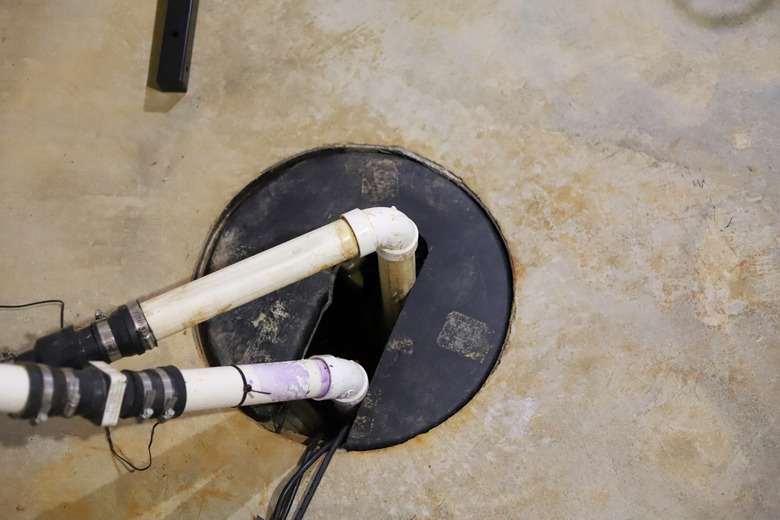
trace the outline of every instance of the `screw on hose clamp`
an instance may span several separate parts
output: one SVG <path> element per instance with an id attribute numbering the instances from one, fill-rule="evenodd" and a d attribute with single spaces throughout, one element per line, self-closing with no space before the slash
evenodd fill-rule
<path id="1" fill-rule="evenodd" d="M 65 367 L 61 369 L 66 379 L 66 388 L 67 392 L 66 403 L 63 412 L 63 416 L 69 418 L 75 414 L 81 399 L 80 388 L 80 381 L 71 368 Z"/>
<path id="2" fill-rule="evenodd" d="M 154 414 L 153 406 L 156 396 L 156 392 L 154 389 L 150 378 L 146 371 L 142 371 L 137 373 L 142 383 L 144 399 L 143 408 L 139 415 L 139 419 L 144 420 L 152 418 Z"/>
<path id="3" fill-rule="evenodd" d="M 175 394 L 175 390 L 172 382 L 167 372 L 161 368 L 155 368 L 154 371 L 159 375 L 164 388 L 163 403 L 163 412 L 161 416 L 161 420 L 167 420 L 173 418 L 176 414 L 174 408 L 178 399 Z"/>
<path id="4" fill-rule="evenodd" d="M 131 317 L 137 334 L 146 351 L 149 351 L 157 346 L 157 341 L 138 302 L 134 301 L 127 305 L 128 310 Z"/>
<path id="5" fill-rule="evenodd" d="M 40 407 L 35 417 L 31 422 L 35 425 L 40 424 L 48 420 L 54 394 L 54 377 L 50 368 L 45 365 L 38 365 L 42 374 L 42 380 L 43 386 Z"/>
<path id="6" fill-rule="evenodd" d="M 103 349 L 110 362 L 116 361 L 122 357 L 118 344 L 114 336 L 105 314 L 99 310 L 95 312 L 96 320 L 95 327 L 100 345 Z"/>

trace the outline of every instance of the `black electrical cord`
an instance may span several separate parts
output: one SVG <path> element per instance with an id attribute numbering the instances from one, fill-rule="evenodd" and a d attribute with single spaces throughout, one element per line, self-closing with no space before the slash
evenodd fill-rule
<path id="1" fill-rule="evenodd" d="M 301 459 L 298 469 L 287 482 L 279 496 L 273 512 L 268 520 L 286 520 L 292 506 L 296 494 L 305 474 L 322 456 L 327 456 L 309 486 L 301 504 L 296 512 L 296 518 L 301 518 L 309 504 L 330 461 L 334 453 L 343 443 L 350 426 L 346 424 L 334 438 L 321 444 L 313 441 L 308 447 Z"/>
<path id="2" fill-rule="evenodd" d="M 348 424 L 343 426 L 334 440 L 318 469 L 305 494 L 294 517 L 294 520 L 302 520 L 304 515 L 325 472 L 333 456 L 337 450 L 343 443 L 350 428 Z"/>
<path id="3" fill-rule="evenodd" d="M 281 520 L 287 517 L 292 507 L 292 503 L 301 483 L 303 473 L 301 473 L 300 478 L 295 478 L 295 474 L 290 479 L 283 489 L 278 498 L 276 506 L 270 520 Z M 321 449 L 320 443 L 324 435 L 320 434 L 310 442 L 300 460 L 299 467 L 303 466 L 319 457 Z"/>
<path id="4" fill-rule="evenodd" d="M 288 514 L 291 509 L 295 495 L 306 472 L 320 457 L 326 453 L 332 441 L 330 441 L 321 446 L 315 446 L 316 450 L 304 454 L 299 467 L 284 487 L 278 498 L 274 511 L 269 520 L 286 520 Z"/>
<path id="5" fill-rule="evenodd" d="M 152 427 L 150 438 L 147 449 L 149 457 L 149 461 L 147 465 L 143 467 L 138 467 L 136 466 L 126 458 L 118 454 L 114 446 L 111 436 L 110 429 L 109 427 L 105 427 L 106 438 L 111 452 L 114 457 L 121 461 L 130 472 L 141 471 L 146 471 L 152 466 L 152 454 L 151 449 L 154 438 L 155 429 L 162 423 L 158 420 Z"/>

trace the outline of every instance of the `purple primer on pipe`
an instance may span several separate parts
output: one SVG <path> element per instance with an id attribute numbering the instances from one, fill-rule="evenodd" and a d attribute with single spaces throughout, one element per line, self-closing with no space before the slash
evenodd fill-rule
<path id="1" fill-rule="evenodd" d="M 328 368 L 327 363 L 322 360 L 318 359 L 313 361 L 317 362 L 316 363 L 321 375 L 322 385 L 322 391 L 316 396 L 312 396 L 315 398 L 320 398 L 325 396 L 328 392 L 330 388 L 331 381 L 330 376 L 330 372 Z"/>
<path id="2" fill-rule="evenodd" d="M 276 402 L 310 398 L 320 398 L 327 394 L 330 386 L 330 374 L 326 363 L 321 360 L 302 360 L 297 361 L 250 365 L 246 371 L 247 381 L 254 390 L 268 394 L 267 398 L 272 402 Z M 316 367 L 316 373 L 312 374 L 305 366 Z"/>

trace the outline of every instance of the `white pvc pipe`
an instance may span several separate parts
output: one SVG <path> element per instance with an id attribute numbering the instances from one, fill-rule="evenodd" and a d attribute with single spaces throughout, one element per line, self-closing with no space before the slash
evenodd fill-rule
<path id="1" fill-rule="evenodd" d="M 399 270 L 404 276 L 395 276 L 392 283 L 381 283 L 387 301 L 396 301 L 394 308 L 384 310 L 396 316 L 400 306 L 399 302 L 408 292 L 414 282 L 414 255 L 418 240 L 418 229 L 410 219 L 394 208 L 355 209 L 346 213 L 337 221 L 146 301 L 139 304 L 156 341 L 162 339 L 297 281 L 352 258 L 378 252 L 380 262 L 390 262 L 407 266 Z"/>
<path id="2" fill-rule="evenodd" d="M 5 363 L 0 364 L 0 413 L 7 413 L 16 414 L 22 412 L 26 403 L 30 388 L 30 383 L 27 371 L 23 366 Z"/>
<path id="3" fill-rule="evenodd" d="M 343 407 L 351 407 L 360 403 L 368 391 L 368 378 L 364 369 L 355 362 L 327 355 L 295 361 L 260 364 L 239 365 L 238 370 L 232 366 L 181 370 L 186 388 L 186 399 L 185 412 L 233 407 L 239 404 L 246 406 L 303 399 L 332 400 Z M 23 412 L 30 390 L 30 383 L 27 371 L 23 366 L 11 364 L 0 364 L 0 413 L 16 414 Z M 251 388 L 244 399 L 244 379 Z"/>
<path id="4" fill-rule="evenodd" d="M 416 279 L 416 268 L 414 253 L 406 261 L 389 261 L 381 256 L 378 257 L 378 267 L 385 324 L 390 328 L 396 321 L 402 308 L 404 301 Z"/>
<path id="5" fill-rule="evenodd" d="M 368 388 L 368 379 L 364 369 L 355 362 L 331 356 L 318 356 L 305 360 L 260 364 L 239 365 L 237 370 L 235 366 L 182 370 L 187 390 L 185 412 L 230 407 L 235 407 L 244 399 L 242 406 L 247 406 L 304 399 L 332 400 L 345 405 L 358 405 L 365 396 Z M 244 382 L 241 372 L 252 389 L 244 398 Z"/>
<path id="6" fill-rule="evenodd" d="M 157 340 L 162 339 L 318 272 L 357 256 L 358 250 L 354 236 L 346 222 L 339 220 L 306 234 L 155 297 L 140 304 L 150 328 Z"/>

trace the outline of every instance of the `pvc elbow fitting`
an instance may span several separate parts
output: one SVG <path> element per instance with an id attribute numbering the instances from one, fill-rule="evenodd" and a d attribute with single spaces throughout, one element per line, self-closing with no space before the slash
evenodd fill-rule
<path id="1" fill-rule="evenodd" d="M 413 256 L 417 248 L 419 233 L 416 225 L 405 214 L 393 207 L 376 207 L 363 210 L 355 209 L 343 214 L 342 218 L 349 224 L 357 240 L 361 257 L 376 252 L 383 259 L 394 262 L 405 260 Z"/>
<path id="2" fill-rule="evenodd" d="M 330 379 L 328 390 L 324 395 L 319 396 L 314 400 L 332 400 L 336 403 L 348 408 L 358 405 L 366 396 L 369 384 L 368 377 L 364 369 L 356 362 L 329 355 L 320 355 L 309 358 L 309 359 L 322 361 L 327 367 Z"/>

